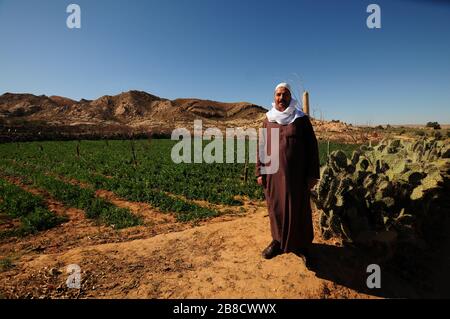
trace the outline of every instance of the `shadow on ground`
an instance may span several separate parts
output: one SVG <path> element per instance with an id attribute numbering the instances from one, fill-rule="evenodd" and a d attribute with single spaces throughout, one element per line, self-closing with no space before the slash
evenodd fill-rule
<path id="1" fill-rule="evenodd" d="M 370 256 L 366 252 L 354 247 L 340 247 L 322 244 L 313 244 L 310 250 L 310 255 L 306 264 L 309 270 L 315 272 L 317 277 L 323 279 L 331 281 L 337 284 L 369 295 L 386 298 L 450 298 L 450 236 L 447 236 L 439 248 L 420 252 L 414 251 L 402 251 L 402 256 L 384 261 L 382 256 Z M 373 272 L 366 269 L 371 264 L 379 264 L 381 271 L 381 288 L 375 288 L 369 289 L 367 285 L 367 279 Z M 302 257 L 299 253 L 297 256 Z"/>

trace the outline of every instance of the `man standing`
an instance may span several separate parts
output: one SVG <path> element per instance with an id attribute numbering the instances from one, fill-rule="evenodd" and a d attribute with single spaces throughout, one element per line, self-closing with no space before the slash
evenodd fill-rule
<path id="1" fill-rule="evenodd" d="M 298 103 L 291 95 L 291 87 L 286 83 L 280 83 L 275 90 L 273 108 L 266 114 L 266 118 L 263 123 L 263 128 L 267 129 L 265 143 L 259 145 L 264 147 L 266 154 L 270 153 L 271 138 L 273 129 L 278 130 L 279 142 L 279 170 L 272 174 L 264 174 L 261 169 L 263 166 L 271 164 L 262 162 L 258 151 L 256 170 L 257 183 L 263 186 L 268 208 L 271 232 L 273 240 L 267 248 L 262 252 L 262 256 L 268 260 L 282 253 L 292 252 L 301 254 L 307 257 L 308 249 L 314 238 L 310 200 L 310 192 L 320 178 L 318 144 L 309 117 L 300 110 Z"/>

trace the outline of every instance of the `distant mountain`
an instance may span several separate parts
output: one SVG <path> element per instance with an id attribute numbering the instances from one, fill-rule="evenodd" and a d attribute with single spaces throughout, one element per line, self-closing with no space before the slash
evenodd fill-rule
<path id="1" fill-rule="evenodd" d="M 47 122 L 53 124 L 63 124 L 67 125 L 76 124 L 112 124 L 116 123 L 134 126 L 144 121 L 148 124 L 170 122 L 168 123 L 191 121 L 195 119 L 205 119 L 221 121 L 240 119 L 254 120 L 267 111 L 263 107 L 248 103 L 225 103 L 213 101 L 196 99 L 183 99 L 169 100 L 141 91 L 131 91 L 112 96 L 104 96 L 92 101 L 83 99 L 78 101 L 58 96 L 37 96 L 30 94 L 20 94 L 6 93 L 0 96 L 0 118 L 4 119 Z"/>
<path id="2" fill-rule="evenodd" d="M 101 138 L 121 138 L 133 136 L 143 136 L 156 135 L 169 136 L 174 128 L 185 127 L 192 131 L 194 120 L 201 119 L 204 127 L 217 127 L 221 129 L 228 127 L 259 127 L 267 110 L 254 104 L 242 102 L 236 103 L 225 103 L 214 101 L 189 98 L 171 100 L 163 98 L 141 91 L 129 91 L 113 96 L 106 95 L 94 100 L 84 100 L 76 101 L 66 97 L 25 94 L 6 93 L 0 96 L 0 141 L 46 139 Z"/>
<path id="3" fill-rule="evenodd" d="M 170 137 L 173 129 L 183 127 L 193 132 L 194 120 L 202 120 L 203 130 L 209 127 L 217 127 L 225 133 L 225 128 L 261 128 L 267 110 L 260 106 L 244 102 L 228 103 L 190 98 L 186 98 L 171 100 L 163 98 L 141 91 L 129 91 L 117 95 L 111 96 L 106 95 L 94 100 L 83 99 L 76 101 L 66 97 L 25 94 L 6 93 L 0 96 L 0 141 L 13 141 L 73 139 L 126 138 L 134 137 L 139 138 L 154 136 Z M 367 138 L 357 137 L 358 128 L 349 126 L 339 121 L 320 121 L 316 119 L 311 120 L 318 138 L 350 142 Z"/>

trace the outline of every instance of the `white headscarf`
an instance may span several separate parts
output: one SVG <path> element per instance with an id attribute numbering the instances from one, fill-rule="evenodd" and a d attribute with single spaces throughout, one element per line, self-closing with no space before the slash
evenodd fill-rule
<path id="1" fill-rule="evenodd" d="M 305 116 L 305 115 L 300 108 L 298 101 L 291 97 L 290 105 L 282 112 L 276 109 L 276 104 L 272 102 L 272 109 L 266 113 L 267 119 L 268 117 L 269 122 L 276 122 L 282 125 L 287 125 L 293 123 L 297 118 Z M 279 88 L 283 87 L 287 89 L 291 92 L 291 89 L 288 83 L 281 83 L 276 86 L 275 91 Z"/>

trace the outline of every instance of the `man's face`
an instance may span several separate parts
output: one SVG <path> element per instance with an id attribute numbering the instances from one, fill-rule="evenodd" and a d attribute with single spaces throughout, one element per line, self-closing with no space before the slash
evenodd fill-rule
<path id="1" fill-rule="evenodd" d="M 276 90 L 274 100 L 275 100 L 275 104 L 278 110 L 283 111 L 288 107 L 291 101 L 291 95 L 290 91 L 287 88 L 281 87 Z"/>

